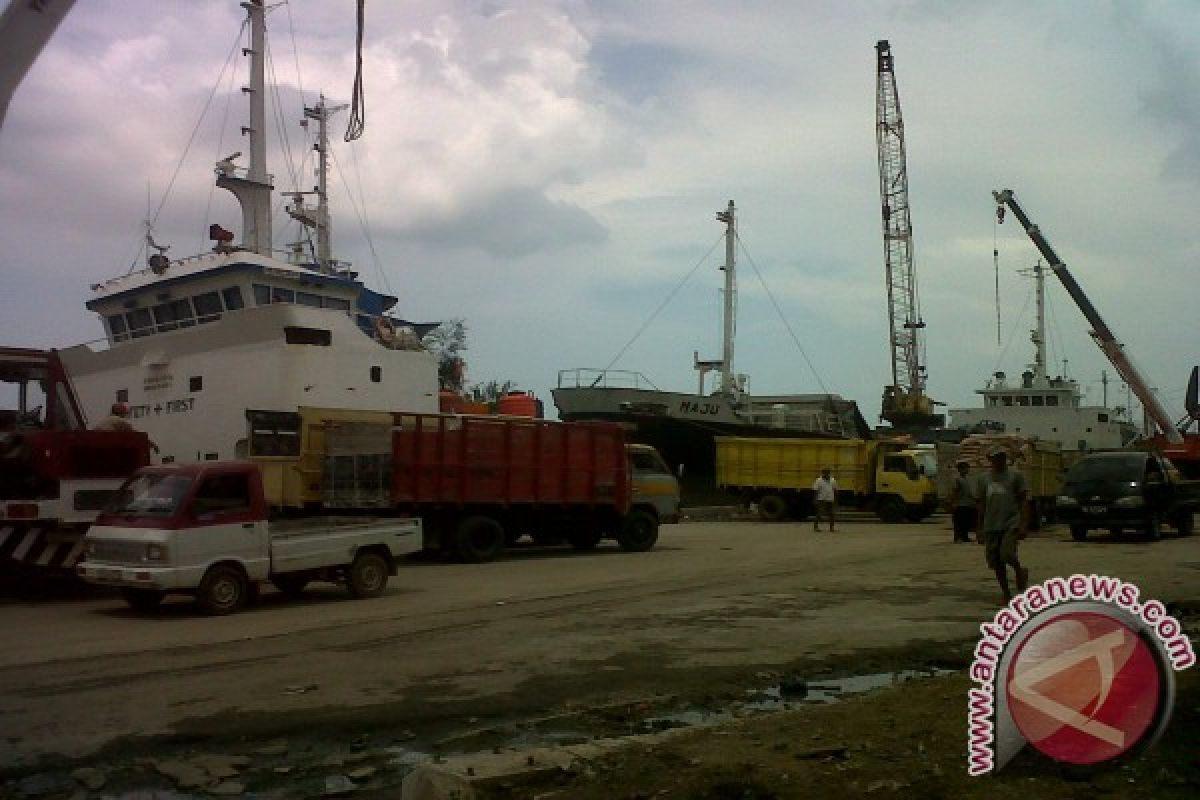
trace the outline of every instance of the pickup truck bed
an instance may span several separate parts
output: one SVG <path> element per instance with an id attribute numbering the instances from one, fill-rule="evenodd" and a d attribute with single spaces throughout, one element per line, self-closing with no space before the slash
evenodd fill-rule
<path id="1" fill-rule="evenodd" d="M 365 521 L 361 518 L 345 517 L 317 517 L 291 520 L 274 521 L 270 523 L 271 561 L 270 571 L 272 575 L 319 569 L 349 562 L 364 539 L 387 547 L 393 558 L 398 558 L 421 551 L 421 526 L 418 521 L 409 518 Z"/>

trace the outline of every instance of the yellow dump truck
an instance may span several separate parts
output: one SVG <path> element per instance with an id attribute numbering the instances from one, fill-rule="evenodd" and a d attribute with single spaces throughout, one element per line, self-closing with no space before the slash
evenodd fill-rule
<path id="1" fill-rule="evenodd" d="M 1039 529 L 1042 522 L 1053 523 L 1056 499 L 1067 464 L 1060 443 L 1016 434 L 974 434 L 966 437 L 959 443 L 940 442 L 937 446 L 938 497 L 944 502 L 948 500 L 953 486 L 957 461 L 964 460 L 970 465 L 970 473 L 976 483 L 990 467 L 988 456 L 993 449 L 1001 448 L 1007 452 L 1010 466 L 1022 472 L 1029 486 L 1031 506 L 1030 525 L 1033 530 Z"/>
<path id="2" fill-rule="evenodd" d="M 768 520 L 804 519 L 813 512 L 813 484 L 823 468 L 829 467 L 839 486 L 839 505 L 874 510 L 884 522 L 920 521 L 937 509 L 937 495 L 933 476 L 937 468 L 933 452 L 891 442 L 856 439 L 824 439 L 716 437 L 717 482 L 720 487 L 737 495 L 743 502 L 756 504 L 761 517 Z"/>

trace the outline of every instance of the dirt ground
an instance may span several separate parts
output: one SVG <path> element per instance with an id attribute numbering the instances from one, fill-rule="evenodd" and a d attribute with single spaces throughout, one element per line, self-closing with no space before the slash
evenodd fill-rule
<path id="1" fill-rule="evenodd" d="M 216 795 L 394 797 L 404 776 L 419 764 L 510 756 L 616 743 L 588 755 L 473 782 L 480 798 L 773 798 L 821 796 L 972 797 L 1198 796 L 1200 769 L 1194 744 L 1200 731 L 1200 687 L 1194 670 L 1180 674 L 1176 717 L 1160 745 L 1139 758 L 1088 772 L 1072 772 L 1028 751 L 993 778 L 969 779 L 965 772 L 966 668 L 981 623 L 996 611 L 996 591 L 976 545 L 953 545 L 945 518 L 919 525 L 885 526 L 865 517 L 850 518 L 834 536 L 803 525 L 736 520 L 695 521 L 665 528 L 658 549 L 627 555 L 608 545 L 591 554 L 526 547 L 491 565 L 463 565 L 417 560 L 404 566 L 385 598 L 349 602 L 335 587 L 314 590 L 297 602 L 267 592 L 258 606 L 229 618 L 203 618 L 182 598 L 153 614 L 135 614 L 109 595 L 0 599 L 0 797 L 204 797 Z M 1200 609 L 1200 536 L 1149 543 L 1100 537 L 1082 544 L 1053 528 L 1022 545 L 1035 581 L 1073 572 L 1111 574 L 1133 582 L 1182 617 L 1195 638 Z M 857 690 L 894 679 L 899 684 L 860 694 Z"/>

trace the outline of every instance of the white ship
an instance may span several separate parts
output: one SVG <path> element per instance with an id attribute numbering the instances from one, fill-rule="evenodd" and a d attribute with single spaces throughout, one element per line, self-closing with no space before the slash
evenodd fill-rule
<path id="1" fill-rule="evenodd" d="M 996 372 L 977 393 L 983 397 L 983 407 L 950 409 L 950 427 L 969 432 L 1007 432 L 1058 442 L 1066 453 L 1081 453 L 1095 449 L 1122 447 L 1136 436 L 1136 428 L 1125 416 L 1102 405 L 1085 405 L 1081 388 L 1075 380 L 1065 377 L 1050 377 L 1046 370 L 1044 297 L 1045 271 L 1040 262 L 1032 269 L 1036 287 L 1037 311 L 1036 328 L 1030 332 L 1035 348 L 1035 359 L 1018 381 L 1010 382 L 1004 372 Z"/>
<path id="2" fill-rule="evenodd" d="M 295 194 L 286 211 L 312 233 L 313 246 L 293 245 L 282 259 L 273 246 L 271 224 L 272 179 L 266 165 L 264 67 L 266 47 L 265 8 L 261 0 L 241 3 L 248 11 L 251 45 L 242 52 L 250 59 L 248 147 L 248 167 L 237 166 L 238 153 L 216 163 L 216 185 L 235 194 L 242 209 L 241 244 L 232 244 L 233 235 L 214 225 L 209 230 L 216 244 L 212 252 L 172 261 L 148 236 L 148 267 L 95 285 L 87 307 L 101 317 L 107 337 L 101 346 L 81 345 L 60 352 L 88 418 L 94 422 L 107 415 L 113 402 L 129 403 L 133 423 L 157 444 L 162 462 L 228 459 L 244 454 L 248 409 L 290 412 L 303 405 L 368 410 L 398 409 L 433 412 L 438 410 L 437 362 L 418 342 L 430 326 L 414 325 L 387 316 L 397 299 L 368 289 L 347 266 L 334 259 L 326 187 L 329 116 L 338 110 L 321 103 L 305 109 L 306 118 L 317 123 L 317 191 Z M 304 194 L 315 195 L 315 205 L 306 204 Z"/>

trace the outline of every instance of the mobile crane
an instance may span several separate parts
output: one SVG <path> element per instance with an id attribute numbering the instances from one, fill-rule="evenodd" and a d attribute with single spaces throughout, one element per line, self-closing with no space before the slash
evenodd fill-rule
<path id="1" fill-rule="evenodd" d="M 1149 442 L 1155 445 L 1185 473 L 1193 473 L 1200 465 L 1200 435 L 1194 434 L 1186 436 L 1174 422 L 1125 351 L 1125 346 L 1117 339 L 1036 224 L 1032 223 L 1010 188 L 993 192 L 998 222 L 1003 223 L 1006 208 L 1014 214 L 1035 246 L 1048 263 L 1091 327 L 1089 333 L 1125 382 L 1143 405 L 1147 415 L 1157 428 L 1158 433 L 1149 437 Z M 1192 384 L 1189 388 L 1188 415 L 1183 425 L 1198 417 L 1195 396 L 1196 371 L 1193 371 Z"/>
<path id="2" fill-rule="evenodd" d="M 942 426 L 944 417 L 933 413 L 934 401 L 924 392 L 927 378 L 921 333 L 925 326 L 919 307 L 916 272 L 914 264 L 903 124 L 889 41 L 877 41 L 877 109 L 876 126 L 880 181 L 881 208 L 888 301 L 892 383 L 884 388 L 880 416 L 897 429 L 925 429 Z"/>

